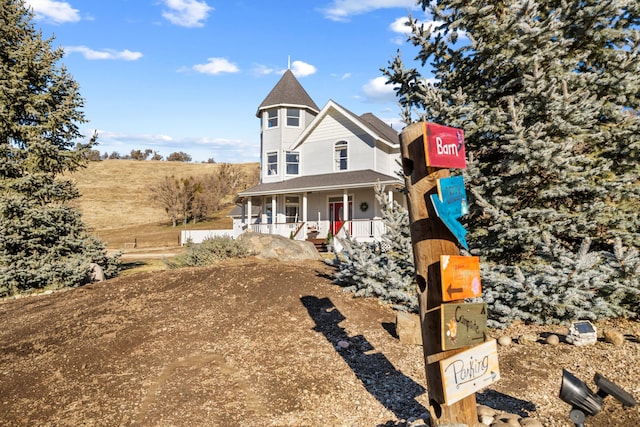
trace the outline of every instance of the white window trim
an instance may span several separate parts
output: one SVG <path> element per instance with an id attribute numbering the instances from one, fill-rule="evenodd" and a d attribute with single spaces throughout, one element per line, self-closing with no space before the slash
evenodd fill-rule
<path id="1" fill-rule="evenodd" d="M 274 129 L 279 127 L 280 125 L 280 118 L 279 109 L 275 108 L 271 108 L 273 109 L 267 109 L 264 114 L 266 118 L 265 123 L 266 129 Z M 276 126 L 270 126 L 269 123 L 271 119 L 272 119 L 275 118 L 276 122 Z M 275 111 L 276 115 L 270 118 L 269 114 L 271 111 Z"/>
<path id="2" fill-rule="evenodd" d="M 348 171 L 349 169 L 349 160 L 350 156 L 349 149 L 349 145 L 348 141 L 344 140 L 340 140 L 333 144 L 333 156 L 334 172 L 339 172 Z M 341 169 L 339 166 L 339 162 L 337 160 L 336 156 L 337 152 L 337 148 L 339 144 L 344 145 L 346 149 L 346 165 L 345 169 Z"/>
<path id="3" fill-rule="evenodd" d="M 270 151 L 265 153 L 266 157 L 265 162 L 267 166 L 266 168 L 267 172 L 266 176 L 275 176 L 279 175 L 279 155 L 278 151 Z M 271 167 L 270 169 L 271 164 L 274 164 L 269 162 L 269 158 L 271 154 L 275 154 L 276 159 L 275 161 L 275 173 L 270 173 Z"/>
<path id="4" fill-rule="evenodd" d="M 285 175 L 294 176 L 300 176 L 301 174 L 301 155 L 299 151 L 286 151 L 285 154 Z M 287 160 L 287 155 L 291 153 L 294 153 L 298 155 L 298 163 L 297 161 L 298 169 L 298 173 L 296 174 L 292 174 L 288 173 L 288 167 L 289 163 Z"/>
<path id="5" fill-rule="evenodd" d="M 301 109 L 295 108 L 286 108 L 285 111 L 285 125 L 286 127 L 295 128 L 300 128 L 302 125 L 302 113 Z M 298 116 L 297 117 L 298 121 L 298 125 L 289 125 L 288 120 L 289 122 L 289 110 L 294 110 L 298 112 Z"/>

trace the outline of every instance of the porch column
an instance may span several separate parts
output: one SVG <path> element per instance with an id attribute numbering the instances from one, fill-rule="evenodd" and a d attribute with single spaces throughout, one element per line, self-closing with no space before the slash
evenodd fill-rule
<path id="1" fill-rule="evenodd" d="M 343 189 L 343 221 L 345 222 L 349 220 L 350 220 L 349 215 L 349 211 L 348 196 L 347 189 Z"/>
<path id="2" fill-rule="evenodd" d="M 247 202 L 246 222 L 249 228 L 251 226 L 252 214 L 252 202 L 251 197 L 248 197 Z"/>
<path id="3" fill-rule="evenodd" d="M 302 220 L 300 220 L 306 224 L 308 219 L 308 207 L 307 196 L 307 192 L 304 192 L 302 198 Z"/>
<path id="4" fill-rule="evenodd" d="M 272 211 L 271 225 L 271 229 L 270 233 L 274 235 L 275 230 L 275 226 L 277 215 L 277 209 L 276 211 L 277 203 L 277 196 L 273 194 L 271 203 Z"/>
<path id="5" fill-rule="evenodd" d="M 388 199 L 389 205 L 391 210 L 393 210 L 393 190 L 391 189 L 389 189 L 388 194 Z"/>

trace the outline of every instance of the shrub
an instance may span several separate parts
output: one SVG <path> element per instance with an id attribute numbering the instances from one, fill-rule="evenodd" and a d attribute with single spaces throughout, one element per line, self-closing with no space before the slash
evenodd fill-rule
<path id="1" fill-rule="evenodd" d="M 245 244 L 229 237 L 215 237 L 205 239 L 201 244 L 187 243 L 187 250 L 185 254 L 179 255 L 170 260 L 164 261 L 170 268 L 191 267 L 208 266 L 229 258 L 243 258 L 251 255 L 251 253 Z"/>

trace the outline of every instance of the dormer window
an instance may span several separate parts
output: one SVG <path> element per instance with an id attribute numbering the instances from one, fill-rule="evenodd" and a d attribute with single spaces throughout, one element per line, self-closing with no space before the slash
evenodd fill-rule
<path id="1" fill-rule="evenodd" d="M 276 109 L 269 109 L 271 110 L 267 110 L 267 127 L 270 128 L 278 127 L 278 110 Z"/>
<path id="2" fill-rule="evenodd" d="M 334 157 L 335 162 L 334 171 L 340 171 L 347 170 L 348 164 L 348 156 L 347 149 L 348 145 L 346 141 L 340 141 L 335 144 L 335 148 Z"/>
<path id="3" fill-rule="evenodd" d="M 287 117 L 286 122 L 287 126 L 292 127 L 299 127 L 300 125 L 300 109 L 288 108 L 286 109 Z"/>

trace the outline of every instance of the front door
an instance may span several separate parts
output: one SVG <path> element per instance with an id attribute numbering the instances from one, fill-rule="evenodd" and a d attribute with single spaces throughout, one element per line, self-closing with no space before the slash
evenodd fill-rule
<path id="1" fill-rule="evenodd" d="M 340 230 L 344 223 L 344 217 L 345 219 L 344 210 L 344 204 L 341 200 L 340 202 L 329 202 L 330 222 L 330 229 L 333 236 Z M 352 202 L 349 202 L 349 218 L 353 217 L 352 216 Z M 347 230 L 350 232 L 352 230 Z"/>

